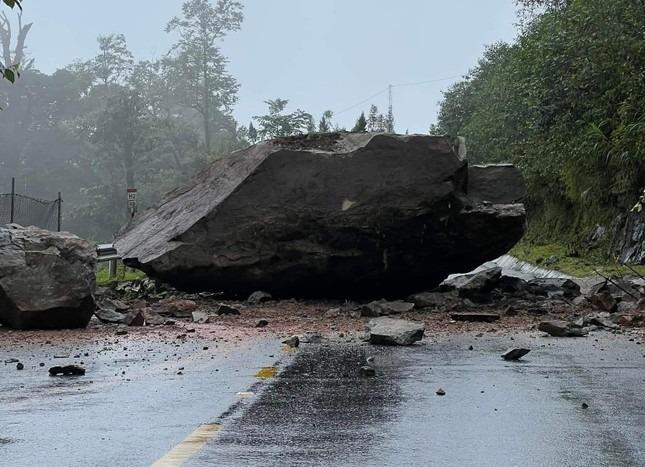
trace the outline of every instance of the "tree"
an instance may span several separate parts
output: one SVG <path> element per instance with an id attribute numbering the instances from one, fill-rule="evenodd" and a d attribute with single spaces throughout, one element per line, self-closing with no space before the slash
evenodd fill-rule
<path id="1" fill-rule="evenodd" d="M 276 98 L 278 99 L 265 101 L 269 108 L 269 114 L 262 116 L 255 116 L 252 118 L 258 122 L 258 134 L 262 139 L 281 137 L 301 134 L 309 132 L 314 125 L 312 115 L 299 109 L 289 114 L 283 114 L 289 101 L 284 99 Z"/>
<path id="2" fill-rule="evenodd" d="M 358 118 L 354 127 L 352 128 L 352 132 L 367 132 L 367 120 L 366 120 L 364 112 L 361 112 L 360 116 Z"/>
<path id="3" fill-rule="evenodd" d="M 19 74 L 21 69 L 28 69 L 33 64 L 33 60 L 25 62 L 25 41 L 33 23 L 29 23 L 23 26 L 22 21 L 22 9 L 21 2 L 17 0 L 3 0 L 2 2 L 11 8 L 17 7 L 21 10 L 18 14 L 18 33 L 16 39 L 16 44 L 12 54 L 12 44 L 13 34 L 10 21 L 4 12 L 0 16 L 0 44 L 2 47 L 2 61 L 0 61 L 0 77 L 12 83 L 14 83 Z"/>
<path id="4" fill-rule="evenodd" d="M 90 68 L 100 83 L 106 87 L 124 82 L 131 72 L 134 65 L 134 57 L 127 47 L 125 36 L 122 34 L 112 34 L 105 36 L 99 36 L 97 40 L 99 45 L 99 54 L 90 62 Z"/>
<path id="5" fill-rule="evenodd" d="M 465 136 L 469 143 L 469 159 L 475 163 L 513 162 L 523 171 L 529 186 L 528 204 L 531 222 L 531 234 L 546 240 L 570 240 L 581 243 L 595 223 L 608 225 L 614 216 L 632 206 L 645 183 L 645 89 L 642 71 L 645 67 L 643 25 L 645 21 L 645 3 L 641 0 L 528 1 L 520 2 L 526 6 L 536 6 L 541 8 L 521 30 L 518 40 L 511 44 L 500 43 L 488 48 L 479 62 L 463 80 L 450 88 L 442 100 L 436 132 Z"/>
<path id="6" fill-rule="evenodd" d="M 390 105 L 388 108 L 388 113 L 384 120 L 385 132 L 390 133 L 395 133 L 394 118 L 392 106 Z"/>
<path id="7" fill-rule="evenodd" d="M 383 115 L 379 113 L 376 105 L 371 105 L 369 113 L 367 119 L 367 132 L 383 133 L 387 131 L 386 119 Z"/>
<path id="8" fill-rule="evenodd" d="M 254 126 L 252 120 L 249 124 L 248 131 L 248 136 L 249 140 L 253 143 L 257 141 L 258 137 L 258 135 L 257 131 Z"/>
<path id="9" fill-rule="evenodd" d="M 213 151 L 214 132 L 228 128 L 222 124 L 230 114 L 231 108 L 237 98 L 238 85 L 235 79 L 226 72 L 227 61 L 217 45 L 228 32 L 239 30 L 243 17 L 241 3 L 233 0 L 219 0 L 213 5 L 207 0 L 187 0 L 182 7 L 182 17 L 176 17 L 171 20 L 166 28 L 167 32 L 175 31 L 179 33 L 179 40 L 174 46 L 168 62 L 169 72 L 174 75 L 173 83 L 177 101 L 183 103 L 198 113 L 201 117 L 206 149 L 209 154 Z"/>
<path id="10" fill-rule="evenodd" d="M 327 110 L 323 113 L 319 122 L 318 129 L 318 133 L 328 133 L 332 131 L 332 126 L 331 121 L 333 117 L 333 113 L 331 110 Z"/>

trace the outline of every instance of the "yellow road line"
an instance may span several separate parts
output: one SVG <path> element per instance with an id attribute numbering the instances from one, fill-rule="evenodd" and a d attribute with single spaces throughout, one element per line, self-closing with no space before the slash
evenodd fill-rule
<path id="1" fill-rule="evenodd" d="M 221 428 L 221 424 L 206 424 L 202 425 L 179 444 L 165 455 L 154 463 L 151 467 L 176 467 L 180 466 L 190 459 L 195 454 L 210 440 L 214 438 Z"/>

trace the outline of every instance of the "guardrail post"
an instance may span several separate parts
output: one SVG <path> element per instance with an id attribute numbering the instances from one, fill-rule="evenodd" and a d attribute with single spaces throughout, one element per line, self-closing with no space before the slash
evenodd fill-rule
<path id="1" fill-rule="evenodd" d="M 14 223 L 15 215 L 15 178 L 12 177 L 11 193 L 10 212 L 10 223 Z"/>
<path id="2" fill-rule="evenodd" d="M 108 262 L 108 271 L 109 279 L 111 280 L 116 278 L 117 274 L 117 259 L 113 259 Z"/>

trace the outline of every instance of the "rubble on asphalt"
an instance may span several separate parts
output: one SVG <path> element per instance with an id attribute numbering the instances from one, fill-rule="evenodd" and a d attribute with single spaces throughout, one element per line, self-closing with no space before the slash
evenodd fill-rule
<path id="1" fill-rule="evenodd" d="M 535 329 L 552 336 L 565 337 L 579 337 L 595 331 L 619 332 L 622 328 L 645 327 L 645 282 L 640 279 L 598 280 L 591 284 L 564 277 L 537 278 L 524 273 L 519 277 L 508 275 L 499 267 L 492 266 L 473 273 L 452 277 L 433 290 L 421 291 L 406 298 L 397 300 L 382 299 L 363 302 L 332 302 L 320 312 L 320 319 L 330 322 L 337 320 L 365 320 L 381 317 L 423 319 L 423 316 L 444 316 L 452 323 L 488 323 L 496 326 L 510 319 L 532 321 Z M 200 325 L 221 323 L 243 318 L 252 310 L 281 309 L 288 303 L 297 308 L 298 300 L 276 300 L 269 293 L 258 291 L 243 301 L 225 300 L 221 294 L 211 292 L 184 293 L 151 279 L 143 279 L 99 288 L 97 295 L 98 308 L 95 316 L 105 325 L 128 326 L 160 326 L 184 321 Z M 251 326 L 260 329 L 267 327 L 269 316 L 253 315 Z"/>

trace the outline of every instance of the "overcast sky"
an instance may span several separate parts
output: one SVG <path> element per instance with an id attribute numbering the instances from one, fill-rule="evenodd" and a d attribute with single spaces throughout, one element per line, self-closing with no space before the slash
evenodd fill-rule
<path id="1" fill-rule="evenodd" d="M 335 110 L 337 123 L 350 128 L 359 113 L 373 103 L 386 110 L 388 98 L 385 91 L 361 105 L 355 105 L 394 84 L 422 82 L 463 75 L 480 57 L 486 45 L 500 40 L 511 41 L 515 36 L 515 9 L 513 0 L 244 0 L 245 19 L 241 30 L 226 37 L 221 47 L 230 60 L 229 70 L 242 86 L 234 114 L 240 123 L 247 125 L 252 116 L 266 112 L 265 100 L 279 97 L 289 99 L 291 109 L 300 108 L 318 116 L 326 109 Z M 180 12 L 181 0 L 71 0 L 64 2 L 48 0 L 25 0 L 24 20 L 35 22 L 27 45 L 41 71 L 50 72 L 75 60 L 92 57 L 96 52 L 96 35 L 123 32 L 136 59 L 152 59 L 163 56 L 174 39 L 163 31 L 169 19 Z M 394 88 L 393 96 L 397 131 L 425 132 L 435 120 L 441 93 L 455 78 L 438 82 Z"/>

